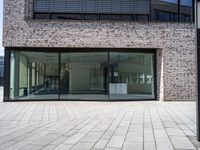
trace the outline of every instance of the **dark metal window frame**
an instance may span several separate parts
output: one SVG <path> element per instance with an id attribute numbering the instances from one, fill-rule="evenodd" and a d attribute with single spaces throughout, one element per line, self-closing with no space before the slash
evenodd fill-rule
<path id="1" fill-rule="evenodd" d="M 197 88 L 196 93 L 197 91 L 196 107 L 196 134 L 197 141 L 200 142 L 200 28 L 198 28 L 198 15 L 200 15 L 200 14 L 198 14 L 200 10 L 198 8 L 198 3 L 200 3 L 200 0 L 196 0 L 196 6 L 195 4 L 196 10 L 196 19 L 195 17 L 196 23 L 196 35 L 197 33 L 196 38 L 196 56 L 197 54 L 196 58 L 197 72 L 196 71 L 197 78 L 196 76 L 197 84 Z"/>
<path id="2" fill-rule="evenodd" d="M 137 101 L 146 100 L 148 101 L 157 100 L 157 61 L 156 63 L 157 58 L 156 53 L 156 49 L 145 49 L 125 48 L 41 48 L 31 47 L 27 48 L 23 47 L 6 47 L 5 50 L 5 58 L 4 63 L 7 65 L 4 65 L 4 92 L 3 101 L 6 102 L 12 102 L 31 101 Z M 84 52 L 82 53 L 93 52 L 107 52 L 108 54 L 108 65 L 110 64 L 110 52 L 117 52 L 126 53 L 130 52 L 135 53 L 150 53 L 154 55 L 153 64 L 154 68 L 153 72 L 154 76 L 154 98 L 152 99 L 124 99 L 114 100 L 110 99 L 109 90 L 108 93 L 108 99 L 106 100 L 91 100 L 71 99 L 60 99 L 60 77 L 59 79 L 59 88 L 58 99 L 25 99 L 21 100 L 17 99 L 10 99 L 10 64 L 11 52 L 14 51 L 19 51 L 34 52 L 38 52 L 55 53 L 59 54 L 59 59 L 58 57 L 59 65 L 59 76 L 60 76 L 60 72 L 61 54 L 64 53 L 77 53 Z M 110 68 L 108 67 L 108 73 L 110 72 Z M 110 84 L 110 81 L 108 77 L 108 81 Z"/>
<path id="3" fill-rule="evenodd" d="M 37 15 L 41 15 L 39 14 L 44 15 L 42 14 L 47 15 L 49 15 L 47 16 L 49 17 L 44 19 L 61 20 L 101 20 L 103 21 L 108 19 L 101 19 L 101 16 L 107 15 L 110 16 L 108 15 L 117 16 L 132 16 L 132 19 L 131 20 L 127 19 L 129 20 L 120 20 L 116 19 L 115 21 L 144 21 L 142 20 L 137 20 L 136 17 L 139 16 L 145 16 L 149 19 L 147 20 L 150 21 L 150 15 L 148 14 L 136 14 L 138 13 L 134 14 L 116 14 L 100 13 L 67 13 L 59 12 L 53 13 L 37 12 L 38 13 L 34 13 L 34 19 L 41 20 L 35 16 Z M 66 14 L 79 15 L 81 16 L 81 19 L 55 19 L 52 18 L 52 15 L 56 15 L 57 14 L 64 14 L 62 15 Z M 97 19 L 87 19 L 84 17 L 88 15 L 96 15 L 97 17 Z M 112 21 L 112 20 L 113 19 L 109 20 Z M 113 20 L 114 22 L 114 19 Z"/>

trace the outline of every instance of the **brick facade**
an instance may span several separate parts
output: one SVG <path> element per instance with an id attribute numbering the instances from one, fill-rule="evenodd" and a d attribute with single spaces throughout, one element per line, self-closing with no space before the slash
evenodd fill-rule
<path id="1" fill-rule="evenodd" d="M 196 96 L 196 66 L 195 62 L 196 52 L 196 44 L 195 27 L 193 23 L 170 23 L 148 22 L 133 22 L 111 21 L 80 21 L 58 20 L 32 20 L 32 0 L 4 0 L 4 28 L 3 47 L 68 47 L 72 48 L 74 47 L 109 48 L 153 48 L 157 50 L 157 88 L 158 98 L 161 100 L 195 100 Z"/>

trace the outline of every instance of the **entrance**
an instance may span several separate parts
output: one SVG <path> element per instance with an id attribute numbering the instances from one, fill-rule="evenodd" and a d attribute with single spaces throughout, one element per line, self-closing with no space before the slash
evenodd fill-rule
<path id="1" fill-rule="evenodd" d="M 11 51 L 10 68 L 10 100 L 38 100 L 42 99 L 49 100 L 47 99 L 64 100 L 124 100 L 155 99 L 155 54 L 152 52 L 135 52 L 127 52 L 126 51 L 120 52 L 111 51 L 103 52 L 62 52 L 57 53 L 41 52 L 15 51 Z"/>

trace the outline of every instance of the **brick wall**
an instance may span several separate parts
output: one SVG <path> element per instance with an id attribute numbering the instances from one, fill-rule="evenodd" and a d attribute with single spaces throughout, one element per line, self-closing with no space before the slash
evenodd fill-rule
<path id="1" fill-rule="evenodd" d="M 157 51 L 157 84 L 158 98 L 161 100 L 195 100 L 196 96 L 196 66 L 195 62 L 196 52 L 195 53 L 196 47 L 195 26 L 191 23 L 174 23 L 142 22 L 98 21 L 80 21 L 58 20 L 32 20 L 32 0 L 4 0 L 4 32 L 3 43 L 4 47 L 71 47 L 114 48 L 155 48 Z"/>

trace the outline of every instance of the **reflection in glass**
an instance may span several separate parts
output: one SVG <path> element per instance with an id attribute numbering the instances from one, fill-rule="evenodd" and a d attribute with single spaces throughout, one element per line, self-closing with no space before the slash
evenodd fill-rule
<path id="1" fill-rule="evenodd" d="M 161 2 L 165 2 L 177 4 L 178 2 L 178 0 L 160 0 Z"/>
<path id="2" fill-rule="evenodd" d="M 177 22 L 175 21 L 186 22 L 192 22 L 193 20 L 193 1 L 191 0 L 180 0 L 180 4 L 178 1 L 179 0 L 152 0 L 152 18 L 154 18 L 154 20 L 161 21 L 170 21 Z"/>
<path id="3" fill-rule="evenodd" d="M 60 81 L 61 95 L 61 99 L 90 99 L 107 100 L 108 98 L 108 67 L 107 69 L 108 61 L 108 53 L 106 52 L 96 52 L 94 53 L 65 53 L 61 54 L 61 72 Z"/>
<path id="4" fill-rule="evenodd" d="M 194 1 L 190 0 L 180 0 L 181 5 L 184 6 L 188 6 L 192 7 L 192 2 Z"/>
<path id="5" fill-rule="evenodd" d="M 192 0 L 180 0 L 180 14 L 181 12 L 180 17 L 181 22 L 191 22 L 193 17 L 193 11 Z"/>
<path id="6" fill-rule="evenodd" d="M 170 22 L 170 21 L 174 22 L 178 21 L 178 1 L 176 0 L 152 0 L 151 9 L 152 7 L 152 15 L 151 13 L 153 20 L 158 21 L 165 21 Z"/>
<path id="7" fill-rule="evenodd" d="M 55 100 L 59 99 L 78 100 L 108 100 L 109 98 L 113 100 L 124 99 L 154 99 L 154 66 L 153 68 L 154 60 L 154 53 L 149 53 L 103 52 L 86 52 L 56 53 L 12 51 L 10 61 L 10 99 L 21 100 L 53 99 Z"/>
<path id="8" fill-rule="evenodd" d="M 16 51 L 11 53 L 10 66 L 10 99 L 57 99 L 58 97 L 58 54 L 54 53 L 22 52 L 18 52 Z"/>
<path id="9" fill-rule="evenodd" d="M 155 19 L 161 21 L 174 21 L 178 20 L 178 16 L 177 13 L 175 13 L 159 10 L 155 10 Z"/>
<path id="10" fill-rule="evenodd" d="M 150 53 L 123 53 L 111 52 L 110 55 L 110 66 L 111 70 L 110 77 L 111 83 L 109 84 L 110 94 L 110 98 L 114 100 L 115 99 L 153 99 L 155 95 L 154 94 L 154 64 L 153 66 L 154 60 L 154 55 Z"/>

